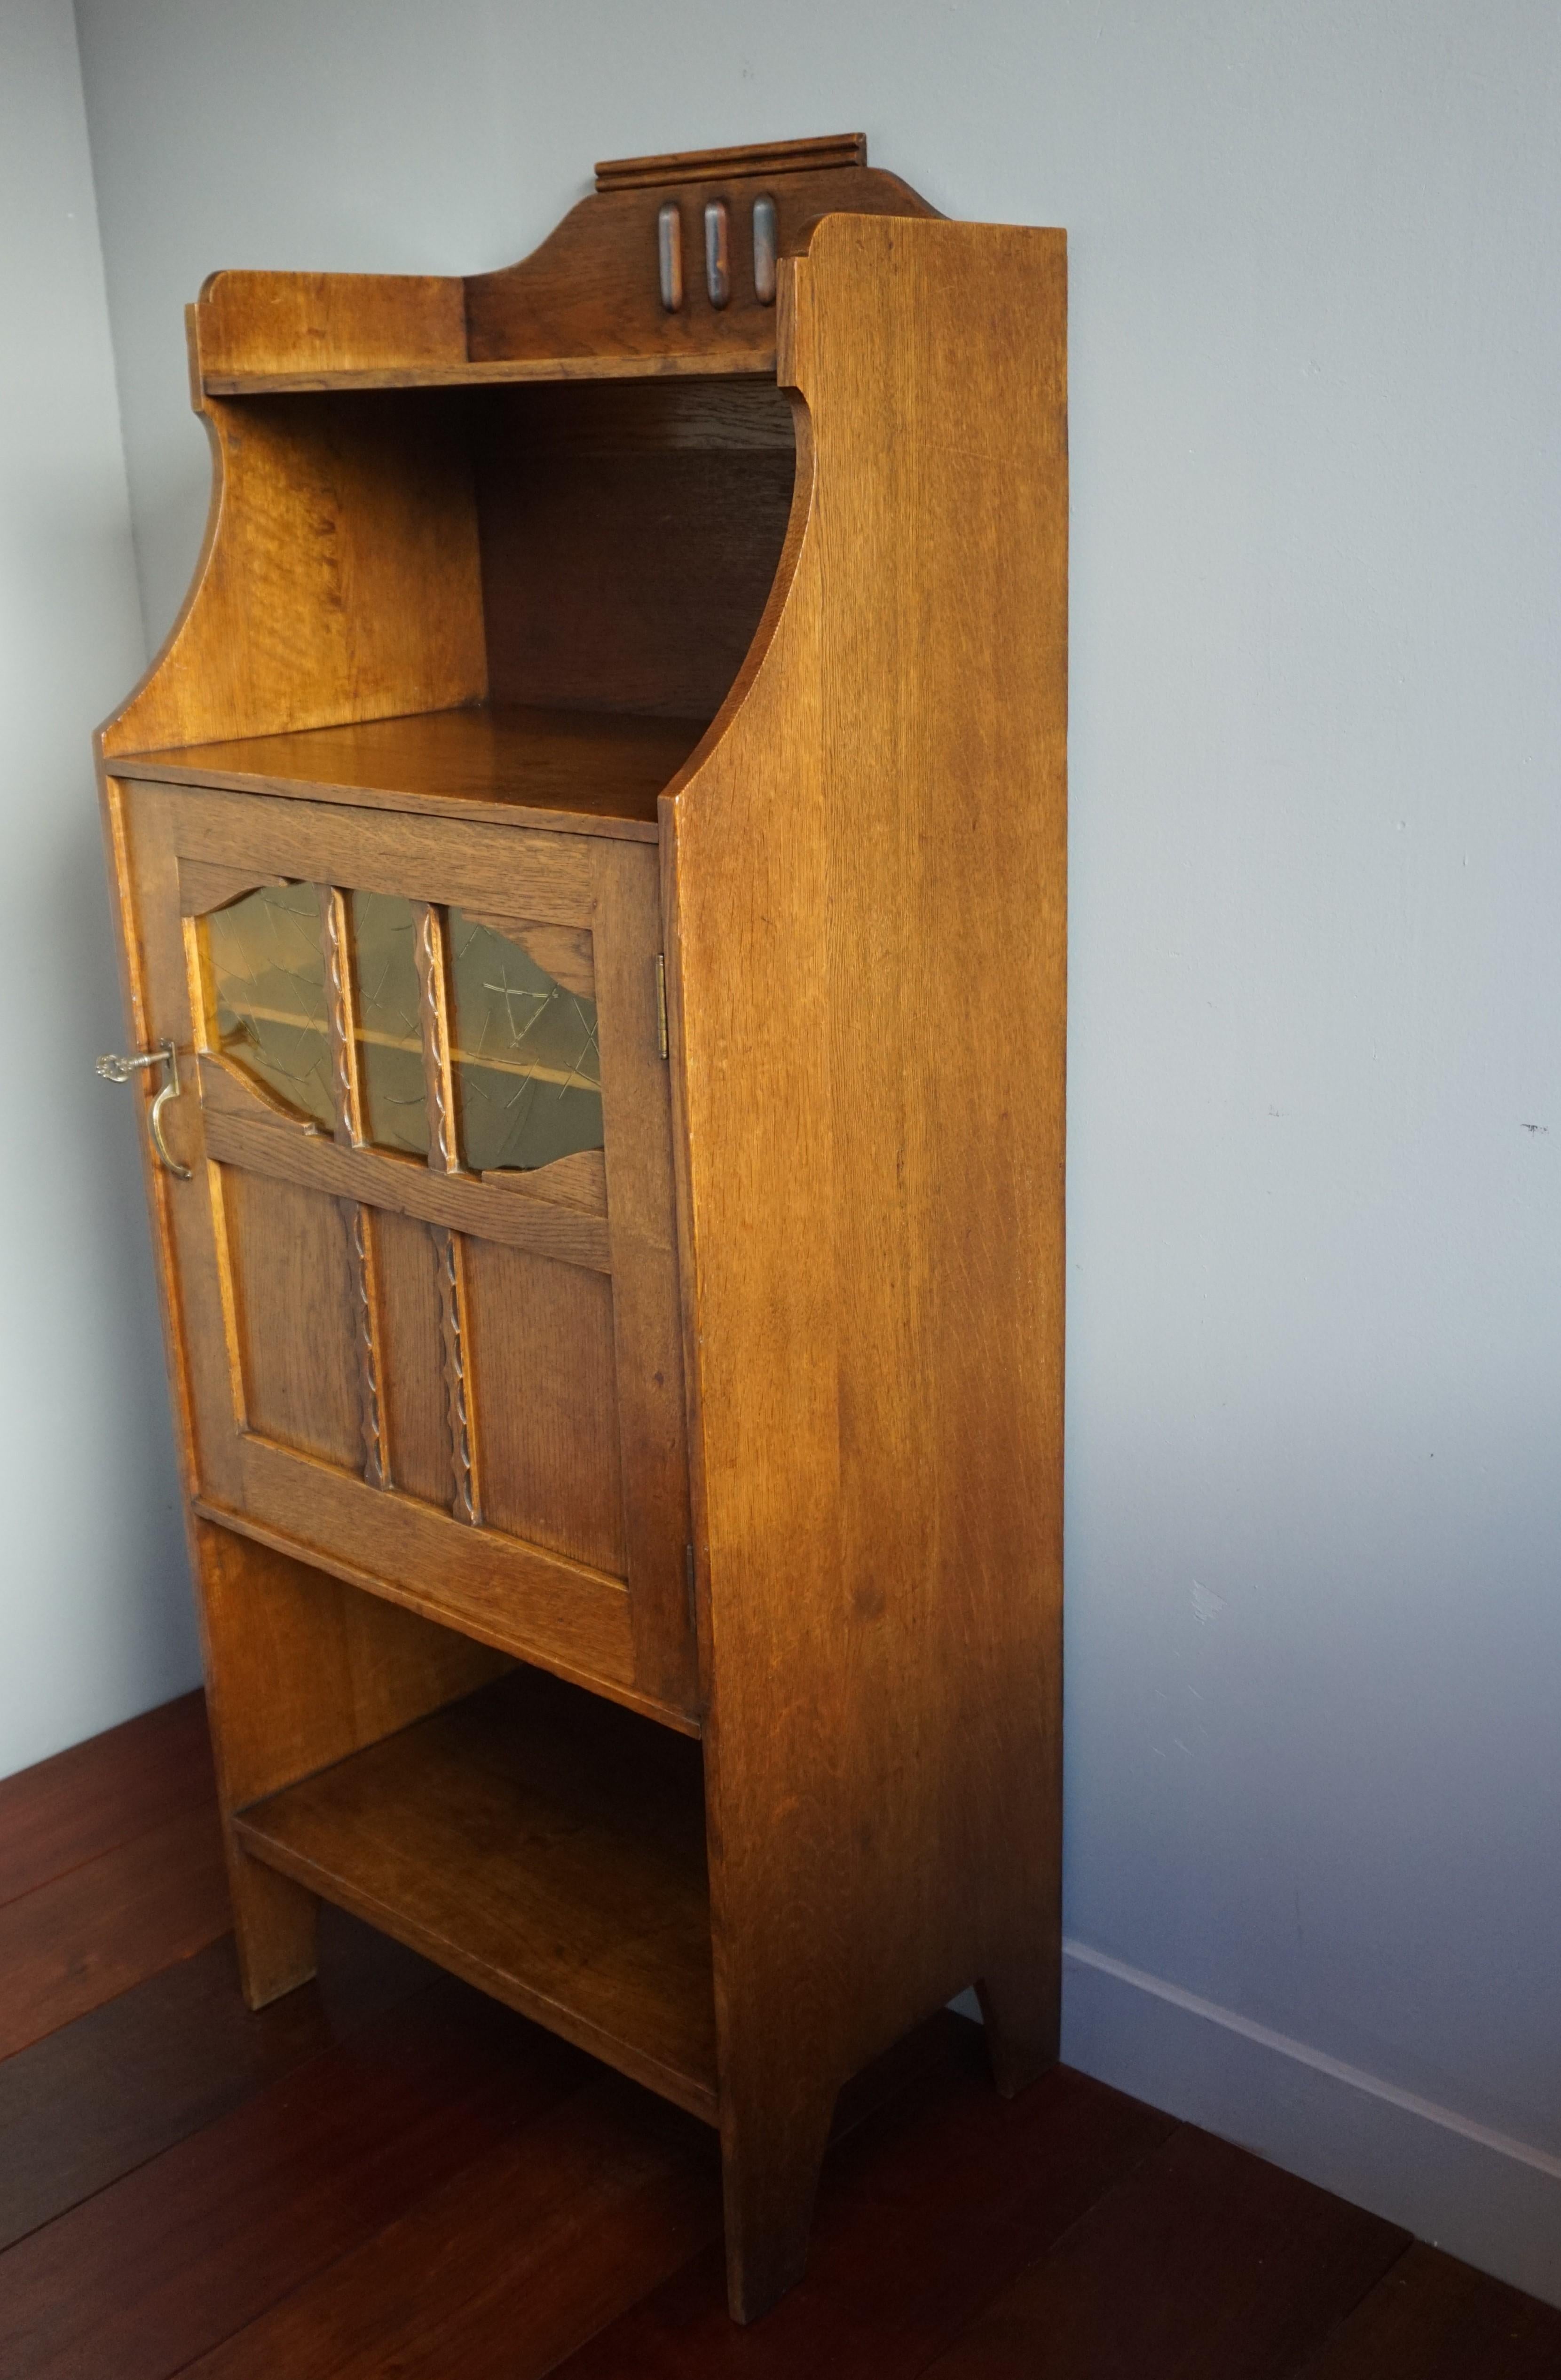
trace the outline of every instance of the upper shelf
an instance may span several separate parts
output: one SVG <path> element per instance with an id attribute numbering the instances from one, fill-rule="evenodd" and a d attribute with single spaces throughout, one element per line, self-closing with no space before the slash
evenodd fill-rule
<path id="1" fill-rule="evenodd" d="M 829 212 L 926 216 L 937 212 L 899 177 L 868 166 L 864 135 L 599 164 L 595 188 L 528 258 L 504 270 L 464 277 L 234 271 L 212 274 L 188 315 L 195 399 L 537 381 L 689 374 L 776 376 L 778 302 L 785 261 L 805 253 L 813 224 Z"/>
<path id="2" fill-rule="evenodd" d="M 774 344 L 706 355 L 696 352 L 644 356 L 582 355 L 520 358 L 493 362 L 411 363 L 380 367 L 306 371 L 206 372 L 201 382 L 207 395 L 223 397 L 425 388 L 460 388 L 594 380 L 739 377 L 773 378 L 778 366 Z"/>
<path id="3" fill-rule="evenodd" d="M 482 705 L 330 727 L 120 755 L 111 764 L 116 776 L 339 801 L 491 820 L 497 810 L 514 824 L 653 842 L 657 839 L 657 797 L 697 744 L 708 722 L 511 705 Z"/>

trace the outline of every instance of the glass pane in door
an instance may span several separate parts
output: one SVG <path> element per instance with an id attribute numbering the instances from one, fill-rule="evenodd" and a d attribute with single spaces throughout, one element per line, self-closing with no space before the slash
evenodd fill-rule
<path id="1" fill-rule="evenodd" d="M 202 920 L 214 1001 L 213 1025 L 222 1056 L 297 1115 L 330 1129 L 334 1123 L 319 887 L 300 882 L 260 888 L 210 914 Z"/>
<path id="2" fill-rule="evenodd" d="M 365 1136 L 376 1147 L 426 1157 L 429 1148 L 429 1121 L 420 1019 L 421 995 L 415 953 L 415 917 L 411 902 L 404 897 L 357 890 L 350 894 L 351 934 L 356 981 L 359 1073 Z"/>
<path id="3" fill-rule="evenodd" d="M 603 1129 L 596 1002 L 582 988 L 590 979 L 587 962 L 555 962 L 575 977 L 575 989 L 563 983 L 514 938 L 454 908 L 448 912 L 454 1064 L 463 1162 L 469 1170 L 535 1169 L 577 1152 L 603 1148 Z M 545 951 L 563 939 L 557 929 L 538 929 L 538 947 Z"/>

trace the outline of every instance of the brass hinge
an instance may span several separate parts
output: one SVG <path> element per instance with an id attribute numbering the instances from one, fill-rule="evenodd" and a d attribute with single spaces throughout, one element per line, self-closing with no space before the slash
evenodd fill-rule
<path id="1" fill-rule="evenodd" d="M 658 1050 L 660 1058 L 666 1060 L 669 1056 L 668 1017 L 667 1012 L 665 963 L 663 954 L 658 953 L 655 964 L 656 969 L 658 1027 Z"/>

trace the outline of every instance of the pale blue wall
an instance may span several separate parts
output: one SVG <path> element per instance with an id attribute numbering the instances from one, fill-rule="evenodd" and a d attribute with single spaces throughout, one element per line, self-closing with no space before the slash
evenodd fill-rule
<path id="1" fill-rule="evenodd" d="M 0 1023 L 6 1101 L 0 1208 L 6 1284 L 0 1306 L 0 1776 L 192 1685 L 198 1673 L 129 1100 L 94 1079 L 92 1058 L 122 1033 L 95 805 L 91 731 L 139 673 L 145 658 L 86 127 L 70 0 L 6 0 L 0 10 Z"/>
<path id="2" fill-rule="evenodd" d="M 1548 0 L 1144 0 L 642 5 L 80 0 L 79 16 L 146 606 L 160 627 L 183 590 L 205 504 L 205 447 L 187 412 L 179 308 L 217 264 L 477 270 L 522 253 L 583 189 L 594 157 L 865 126 L 875 152 L 950 212 L 1067 225 L 1072 256 L 1073 630 L 1067 1925 L 1082 1945 L 1475 2125 L 1561 2155 L 1561 15 Z M 1171 2047 L 1140 2075 L 1166 2101 L 1200 2105 Z M 1253 2082 L 1237 2130 L 1292 2155 Z"/>

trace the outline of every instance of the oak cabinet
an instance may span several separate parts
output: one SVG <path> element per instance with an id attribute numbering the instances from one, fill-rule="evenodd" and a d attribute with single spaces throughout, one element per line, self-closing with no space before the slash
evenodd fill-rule
<path id="1" fill-rule="evenodd" d="M 211 527 L 190 598 L 163 655 L 98 741 L 139 1097 L 245 1988 L 257 2006 L 309 1974 L 318 1897 L 339 1900 L 720 2128 L 732 2312 L 756 2314 L 802 2270 L 816 2175 L 841 2084 L 945 1998 L 977 1984 L 1004 2089 L 1056 2056 L 1059 1958 L 1066 570 L 1063 237 L 945 222 L 850 140 L 604 165 L 596 189 L 525 264 L 472 280 L 219 273 L 190 310 L 191 375 L 216 458 Z"/>

